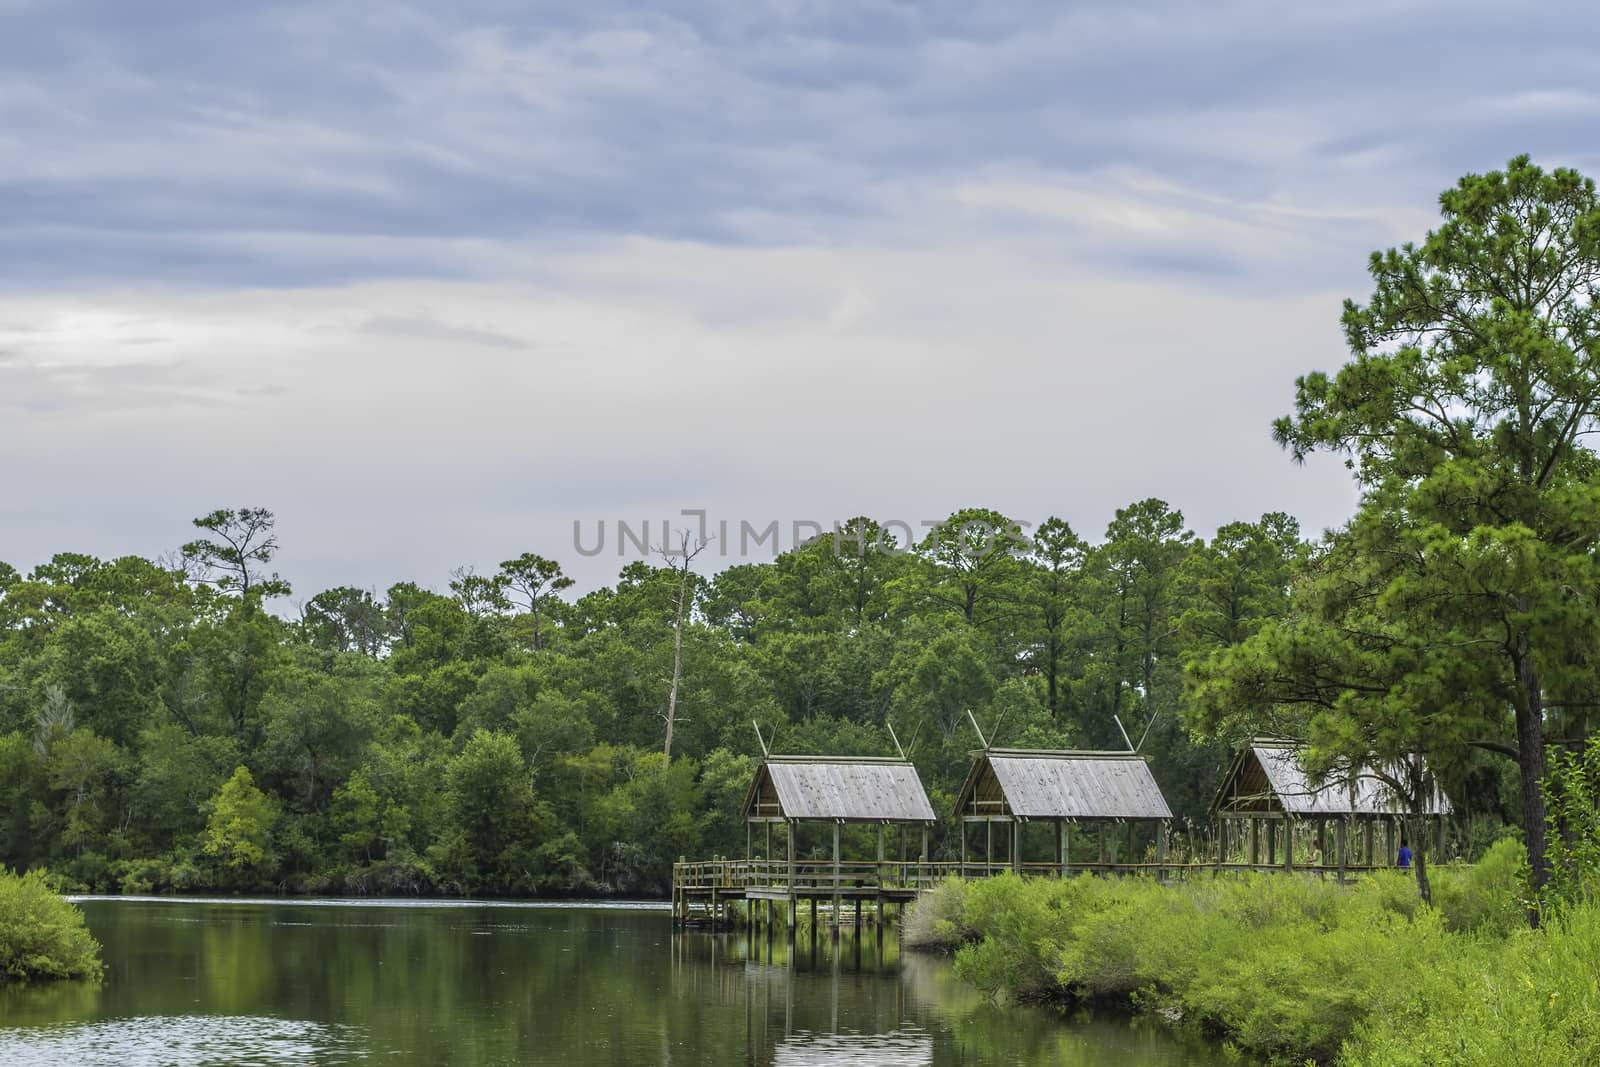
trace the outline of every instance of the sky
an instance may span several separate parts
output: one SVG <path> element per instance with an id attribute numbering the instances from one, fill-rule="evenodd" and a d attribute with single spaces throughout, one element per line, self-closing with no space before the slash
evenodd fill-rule
<path id="1" fill-rule="evenodd" d="M 1058 515 L 1097 540 L 1118 507 L 1154 495 L 1180 509 L 1195 532 L 1284 509 L 1313 533 L 1347 519 L 1356 496 L 1337 458 L 1296 465 L 1270 440 L 1270 420 L 1291 410 L 1295 377 L 1345 361 L 1340 302 L 1368 295 L 1367 255 L 1427 233 L 1441 189 L 1519 154 L 1600 175 L 1600 14 L 1583 4 L 1353 2 L 1321 5 L 1057 0 L 753 0 L 224 3 L 193 0 L 0 0 L 0 558 L 24 570 L 58 551 L 160 555 L 191 538 L 190 518 L 220 507 L 266 506 L 278 514 L 279 569 L 303 599 L 328 586 L 444 585 L 457 566 L 485 571 L 527 550 L 559 559 L 586 589 L 607 582 L 664 529 L 728 529 L 696 565 L 772 558 L 773 540 L 739 535 L 779 524 L 778 546 L 860 513 L 918 528 L 964 506 L 992 507 L 1024 523 Z"/>

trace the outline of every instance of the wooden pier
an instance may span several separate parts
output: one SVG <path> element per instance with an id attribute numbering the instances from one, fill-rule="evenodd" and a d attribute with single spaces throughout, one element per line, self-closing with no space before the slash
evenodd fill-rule
<path id="1" fill-rule="evenodd" d="M 801 908 L 809 908 L 813 924 L 820 917 L 834 925 L 882 921 L 889 905 L 902 906 L 948 878 L 977 879 L 1010 872 L 1037 877 L 1059 877 L 1076 873 L 1172 874 L 1174 866 L 1151 863 L 1074 863 L 1066 869 L 1056 863 L 998 863 L 947 861 L 834 862 L 830 860 L 797 862 L 758 860 L 680 861 L 673 866 L 672 913 L 678 925 L 731 925 L 738 921 L 776 921 L 776 907 L 782 905 L 782 921 L 793 930 Z"/>
<path id="2" fill-rule="evenodd" d="M 890 905 L 898 909 L 950 877 L 973 880 L 1009 873 L 1038 878 L 1057 878 L 1081 875 L 1144 875 L 1167 881 L 1250 872 L 1300 874 L 1345 879 L 1394 866 L 1382 863 L 1320 864 L 1287 868 L 1280 863 L 1221 862 L 1209 861 L 1026 863 L 967 861 L 856 862 L 760 860 L 707 860 L 674 863 L 671 906 L 675 925 L 723 928 L 744 924 L 768 927 L 779 923 L 794 931 L 802 909 L 809 909 L 811 924 L 838 927 L 885 922 Z"/>

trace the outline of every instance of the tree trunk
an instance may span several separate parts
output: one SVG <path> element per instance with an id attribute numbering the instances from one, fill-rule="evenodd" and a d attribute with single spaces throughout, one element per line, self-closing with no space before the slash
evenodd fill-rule
<path id="1" fill-rule="evenodd" d="M 1543 706 L 1539 675 L 1524 653 L 1517 658 L 1517 670 L 1522 699 L 1516 703 L 1516 724 L 1523 830 L 1535 897 L 1541 895 L 1549 880 L 1549 868 L 1546 843 L 1546 808 L 1543 786 L 1546 770 L 1543 734 Z M 1529 924 L 1536 927 L 1540 924 L 1537 907 L 1529 909 Z"/>
<path id="2" fill-rule="evenodd" d="M 1420 757 L 1409 759 L 1409 801 L 1405 822 L 1406 836 L 1401 845 L 1411 847 L 1413 865 L 1420 898 L 1426 904 L 1431 904 L 1431 886 L 1427 870 L 1427 813 L 1434 791 L 1433 775 L 1424 773 Z M 1391 856 L 1390 863 L 1396 858 Z"/>
<path id="3" fill-rule="evenodd" d="M 669 692 L 669 701 L 666 718 L 664 753 L 670 761 L 677 702 L 681 676 L 681 658 L 684 606 L 688 581 L 688 566 L 686 561 L 681 575 L 675 614 L 672 674 Z"/>

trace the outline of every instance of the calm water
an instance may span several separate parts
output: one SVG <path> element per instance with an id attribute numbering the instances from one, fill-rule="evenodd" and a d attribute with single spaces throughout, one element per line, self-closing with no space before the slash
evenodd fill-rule
<path id="1" fill-rule="evenodd" d="M 892 938 L 802 939 L 792 952 L 784 941 L 704 934 L 674 935 L 664 909 L 619 907 L 86 900 L 81 904 L 105 951 L 110 977 L 100 989 L 69 985 L 0 991 L 0 1064 L 140 1067 L 159 1064 L 559 1064 L 563 1065 L 738 1064 L 784 1065 L 1075 1064 L 1132 1067 L 1223 1063 L 1221 1053 L 1183 1042 L 1152 1024 L 1065 1018 L 1053 1012 L 992 1005 L 954 979 L 945 962 L 899 951 Z"/>

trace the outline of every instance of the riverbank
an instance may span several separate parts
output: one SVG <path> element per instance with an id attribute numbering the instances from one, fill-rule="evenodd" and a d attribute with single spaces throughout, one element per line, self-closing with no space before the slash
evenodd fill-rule
<path id="1" fill-rule="evenodd" d="M 1171 887 L 1143 879 L 1024 880 L 1009 876 L 970 884 L 949 883 L 907 912 L 907 945 L 954 950 L 957 973 L 980 989 L 1020 999 L 1111 1004 L 1137 1012 L 1155 1012 L 1248 1053 L 1281 1060 L 1397 1067 L 1404 1065 L 1571 1065 L 1600 1063 L 1600 908 L 1576 909 L 1538 932 L 1525 929 L 1518 902 L 1520 850 L 1504 842 L 1479 864 L 1438 870 L 1434 907 L 1422 907 L 1404 874 L 1383 872 L 1351 885 L 1267 874 L 1199 880 Z"/>
<path id="2" fill-rule="evenodd" d="M 71 979 L 99 980 L 103 974 L 100 945 L 89 934 L 81 911 L 59 895 L 39 871 L 19 876 L 0 869 L 0 983 Z"/>

